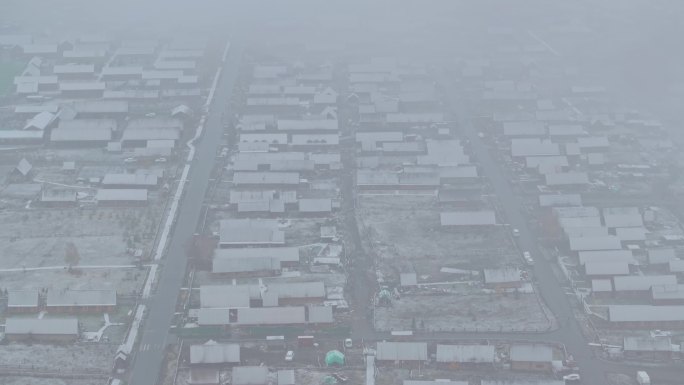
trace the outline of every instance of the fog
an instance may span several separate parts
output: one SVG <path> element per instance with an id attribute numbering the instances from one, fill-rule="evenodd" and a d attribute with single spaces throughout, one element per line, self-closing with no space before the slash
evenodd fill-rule
<path id="1" fill-rule="evenodd" d="M 684 139 L 684 2 L 675 0 L 480 0 L 261 0 L 2 0 L 0 12 L 0 385 L 317 385 L 321 384 L 412 385 L 674 385 L 682 383 L 684 355 L 684 158 L 680 150 Z"/>

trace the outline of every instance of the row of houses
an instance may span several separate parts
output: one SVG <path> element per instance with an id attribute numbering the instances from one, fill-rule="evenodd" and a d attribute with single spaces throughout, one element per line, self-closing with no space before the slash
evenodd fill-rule
<path id="1" fill-rule="evenodd" d="M 8 292 L 8 299 L 7 310 L 12 313 L 30 313 L 45 310 L 51 313 L 111 312 L 116 308 L 117 302 L 116 290 L 67 290 L 61 291 L 49 290 L 46 294 L 42 294 L 37 290 L 12 290 Z"/>

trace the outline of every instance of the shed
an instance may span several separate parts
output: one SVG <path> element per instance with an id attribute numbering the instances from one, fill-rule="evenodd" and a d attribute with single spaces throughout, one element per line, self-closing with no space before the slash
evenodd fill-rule
<path id="1" fill-rule="evenodd" d="M 398 361 L 409 362 L 414 362 L 427 361 L 428 357 L 427 350 L 427 343 L 421 342 L 378 342 L 376 348 L 376 361 L 389 361 L 394 362 Z"/>
<path id="2" fill-rule="evenodd" d="M 212 340 L 210 340 L 204 344 L 198 345 L 191 345 L 190 350 L 190 365 L 235 364 L 240 363 L 240 344 L 220 344 Z"/>
<path id="3" fill-rule="evenodd" d="M 510 347 L 510 355 L 511 366 L 513 370 L 549 372 L 552 370 L 553 350 L 551 346 L 538 344 L 515 344 Z"/>
<path id="4" fill-rule="evenodd" d="M 443 363 L 476 364 L 493 364 L 496 359 L 496 347 L 492 345 L 442 345 L 438 344 L 436 349 L 436 361 Z"/>

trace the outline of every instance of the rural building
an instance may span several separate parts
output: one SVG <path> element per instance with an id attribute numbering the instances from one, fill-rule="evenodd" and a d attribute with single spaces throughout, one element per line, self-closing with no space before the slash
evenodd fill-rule
<path id="1" fill-rule="evenodd" d="M 79 336 L 79 327 L 77 318 L 45 318 L 41 319 L 33 318 L 24 318 L 8 317 L 5 321 L 5 338 L 9 341 L 20 341 L 24 342 L 29 341 L 62 343 L 75 342 Z"/>
<path id="2" fill-rule="evenodd" d="M 101 182 L 101 187 L 108 189 L 154 189 L 158 187 L 159 183 L 159 179 L 157 175 L 150 173 L 137 173 L 133 174 L 117 173 L 107 173 L 103 178 Z"/>
<path id="3" fill-rule="evenodd" d="M 251 246 L 276 246 L 285 244 L 285 236 L 283 231 L 279 229 L 277 220 L 255 219 L 230 219 L 228 220 L 221 220 L 219 224 L 219 245 L 221 248 Z"/>
<path id="4" fill-rule="evenodd" d="M 602 235 L 604 236 L 576 237 L 569 237 L 570 251 L 584 251 L 607 250 L 618 250 L 622 248 L 620 239 L 612 235 Z"/>
<path id="5" fill-rule="evenodd" d="M 317 199 L 309 198 L 303 198 L 305 199 L 300 199 L 298 203 L 299 207 L 299 212 L 304 214 L 311 215 L 326 215 L 332 213 L 332 200 L 328 198 L 321 198 Z"/>
<path id="6" fill-rule="evenodd" d="M 452 365 L 492 365 L 496 360 L 496 347 L 492 345 L 442 345 L 438 344 L 436 350 L 436 362 Z"/>
<path id="7" fill-rule="evenodd" d="M 684 285 L 678 284 L 673 284 L 671 285 L 653 285 L 651 288 L 651 300 L 652 304 L 657 305 L 684 305 Z"/>
<path id="8" fill-rule="evenodd" d="M 49 289 L 46 302 L 46 309 L 51 312 L 73 313 L 76 312 L 111 312 L 115 310 L 117 302 L 116 290 L 67 290 L 61 291 Z"/>
<path id="9" fill-rule="evenodd" d="M 533 345 L 512 345 L 510 348 L 510 356 L 511 366 L 512 370 L 543 372 L 552 372 L 553 351 L 552 347 L 545 345 L 541 345 L 537 344 Z"/>
<path id="10" fill-rule="evenodd" d="M 247 258 L 274 258 L 278 260 L 282 266 L 289 266 L 298 265 L 300 256 L 298 247 L 251 247 L 249 248 L 240 248 L 218 249 L 214 251 L 214 258 L 238 258 L 242 257 Z"/>
<path id="11" fill-rule="evenodd" d="M 98 205 L 115 206 L 142 206 L 148 204 L 148 191 L 145 189 L 98 189 L 95 197 Z"/>
<path id="12" fill-rule="evenodd" d="M 51 207 L 62 207 L 75 206 L 77 203 L 77 192 L 73 190 L 64 188 L 65 189 L 45 189 L 41 192 L 40 203 L 41 205 Z"/>
<path id="13" fill-rule="evenodd" d="M 641 361 L 645 360 L 654 361 L 666 361 L 672 359 L 673 347 L 670 337 L 625 337 L 623 341 L 623 350 L 626 358 Z"/>
<path id="14" fill-rule="evenodd" d="M 421 342 L 378 342 L 376 348 L 376 361 L 379 363 L 394 363 L 419 364 L 428 360 L 427 343 Z"/>
<path id="15" fill-rule="evenodd" d="M 616 228 L 621 227 L 643 227 L 644 225 L 642 216 L 638 208 L 634 207 L 615 207 L 611 208 L 607 208 L 603 209 L 603 216 L 606 227 Z"/>
<path id="16" fill-rule="evenodd" d="M 36 290 L 8 290 L 8 301 L 7 310 L 11 313 L 22 313 L 37 312 L 39 309 L 39 292 Z"/>
<path id="17" fill-rule="evenodd" d="M 524 282 L 521 278 L 521 273 L 519 269 L 515 268 L 503 268 L 499 269 L 484 269 L 483 275 L 485 285 L 491 288 L 498 289 L 520 288 Z"/>
<path id="18" fill-rule="evenodd" d="M 191 345 L 190 350 L 190 364 L 194 366 L 222 366 L 228 364 L 238 364 L 241 362 L 240 349 L 240 344 L 220 344 L 211 340 L 204 344 L 198 345 Z"/>
<path id="19" fill-rule="evenodd" d="M 667 285 L 675 285 L 678 283 L 675 275 L 653 275 L 651 276 L 619 276 L 613 277 L 613 282 L 615 291 L 617 294 L 628 295 L 645 295 L 649 294 L 651 289 L 654 286 Z"/>
<path id="20" fill-rule="evenodd" d="M 629 328 L 655 328 L 664 329 L 672 327 L 680 327 L 684 326 L 684 306 L 662 306 L 640 305 L 610 305 L 608 308 L 608 321 L 611 326 Z"/>

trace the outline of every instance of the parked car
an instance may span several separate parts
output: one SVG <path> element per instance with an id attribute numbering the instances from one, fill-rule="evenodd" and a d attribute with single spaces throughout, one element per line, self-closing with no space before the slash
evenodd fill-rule
<path id="1" fill-rule="evenodd" d="M 512 232 L 513 236 L 517 238 L 518 237 L 520 236 L 520 233 L 518 229 L 517 228 L 513 228 Z"/>
<path id="2" fill-rule="evenodd" d="M 351 348 L 353 347 L 353 343 L 351 338 L 347 338 L 346 340 L 345 338 L 344 344 L 345 348 Z"/>
<path id="3" fill-rule="evenodd" d="M 163 163 L 167 162 L 167 159 L 163 157 L 162 157 L 155 159 L 155 162 L 158 163 Z"/>
<path id="4" fill-rule="evenodd" d="M 563 380 L 564 380 L 566 384 L 570 384 L 579 383 L 581 380 L 580 375 L 576 373 L 571 373 L 573 374 L 570 374 L 563 376 Z"/>
<path id="5" fill-rule="evenodd" d="M 133 163 L 137 161 L 136 158 L 132 157 L 130 157 L 125 159 L 124 158 L 124 163 Z"/>
<path id="6" fill-rule="evenodd" d="M 285 356 L 285 361 L 292 362 L 294 358 L 294 353 L 291 349 L 289 352 L 288 350 Z"/>

